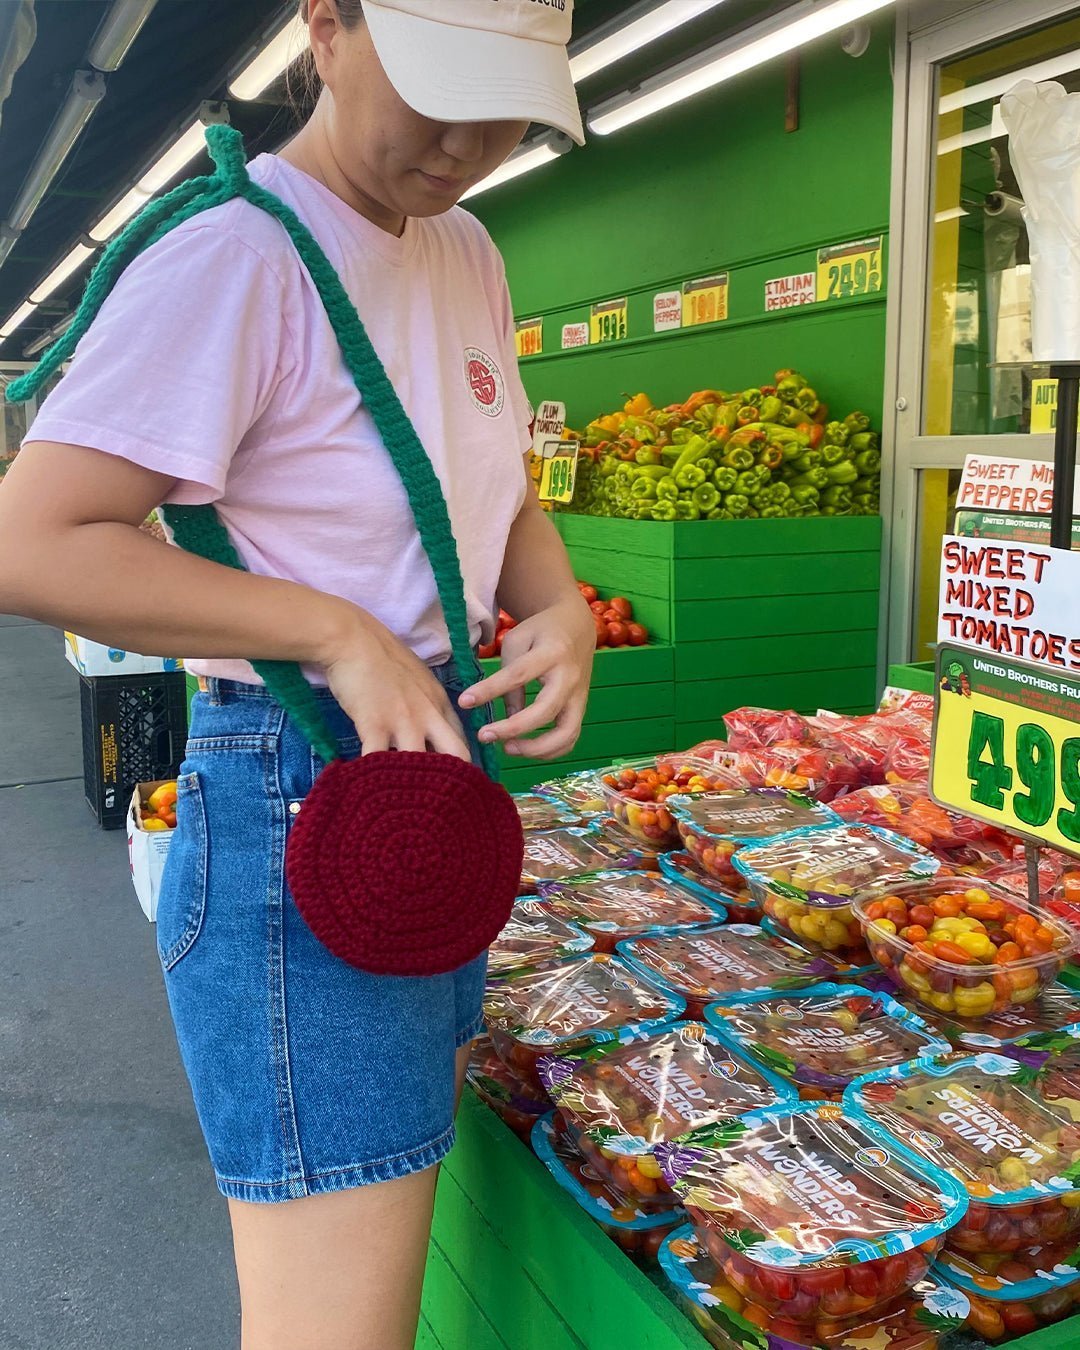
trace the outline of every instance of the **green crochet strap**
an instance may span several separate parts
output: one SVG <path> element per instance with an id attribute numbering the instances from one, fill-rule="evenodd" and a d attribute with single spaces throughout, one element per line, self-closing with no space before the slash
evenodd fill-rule
<path id="1" fill-rule="evenodd" d="M 32 372 L 7 386 L 8 401 L 28 399 L 71 354 L 88 329 L 125 266 L 137 255 L 185 220 L 239 196 L 277 218 L 291 238 L 318 291 L 347 367 L 406 489 L 421 542 L 430 563 L 448 629 L 453 660 L 462 683 L 470 683 L 475 670 L 460 563 L 448 511 L 439 480 L 350 299 L 323 250 L 293 210 L 249 178 L 240 132 L 221 125 L 207 128 L 206 137 L 216 174 L 187 181 L 140 213 L 107 248 L 94 269 L 72 325 Z M 337 746 L 315 697 L 297 664 L 280 662 L 255 662 L 252 667 L 325 761 L 337 757 Z M 182 508 L 168 507 L 165 516 L 178 544 L 195 554 L 237 569 L 243 566 L 213 506 Z M 496 782 L 499 774 L 493 745 L 481 744 L 482 765 Z M 482 708 L 471 713 L 476 730 L 486 721 Z"/>

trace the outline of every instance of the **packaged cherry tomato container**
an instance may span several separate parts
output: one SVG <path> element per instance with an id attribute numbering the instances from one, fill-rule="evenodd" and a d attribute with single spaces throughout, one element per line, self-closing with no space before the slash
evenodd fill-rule
<path id="1" fill-rule="evenodd" d="M 840 799 L 834 809 L 843 819 L 855 823 L 871 824 L 892 830 L 925 848 L 944 862 L 963 861 L 974 851 L 986 857 L 1010 857 L 1018 839 L 972 818 L 947 809 L 933 802 L 926 787 L 916 783 L 886 783 L 865 787 Z"/>
<path id="2" fill-rule="evenodd" d="M 584 820 L 605 813 L 606 807 L 599 771 L 590 769 L 581 771 L 536 785 L 533 791 L 561 803 Z"/>
<path id="3" fill-rule="evenodd" d="M 835 825 L 839 819 L 831 809 L 801 794 L 775 789 L 734 789 L 696 798 L 672 797 L 667 804 L 686 849 L 706 873 L 721 880 L 732 878 L 735 874 L 732 858 L 738 848 L 800 829 Z"/>
<path id="4" fill-rule="evenodd" d="M 523 794 L 514 794 L 513 799 L 524 831 L 549 831 L 563 826 L 580 824 L 582 818 L 579 812 L 552 797 L 536 792 Z"/>
<path id="5" fill-rule="evenodd" d="M 723 784 L 707 762 L 696 760 L 688 756 L 666 755 L 610 767 L 601 773 L 606 810 L 637 839 L 652 846 L 670 848 L 678 845 L 678 833 L 667 805 L 668 799 L 677 794 L 695 794 L 709 791 Z"/>
<path id="6" fill-rule="evenodd" d="M 488 952 L 488 976 L 526 967 L 542 966 L 591 951 L 593 947 L 593 938 L 574 924 L 566 921 L 547 903 L 536 897 L 524 897 L 515 902 L 508 922 Z"/>
<path id="7" fill-rule="evenodd" d="M 550 1111 L 551 1105 L 546 1096 L 538 1095 L 532 1086 L 512 1074 L 497 1054 L 489 1038 L 483 1035 L 474 1043 L 466 1072 L 466 1081 L 479 1098 L 505 1122 L 519 1137 L 528 1142 L 532 1128 L 538 1118 Z"/>
<path id="8" fill-rule="evenodd" d="M 627 837 L 622 842 L 606 837 L 598 821 L 588 826 L 569 826 L 550 831 L 526 834 L 522 876 L 523 891 L 534 892 L 546 884 L 610 869 L 632 869 L 649 865 L 648 856 Z"/>
<path id="9" fill-rule="evenodd" d="M 967 1020 L 935 1010 L 925 1009 L 931 1016 L 933 1026 L 956 1050 L 995 1050 L 1007 1046 L 1024 1043 L 1030 1038 L 1080 1025 L 1080 999 L 1075 992 L 1061 984 L 1052 984 L 1035 999 L 1026 1004 L 1009 1006 L 976 1021 Z M 902 998 L 906 1005 L 924 1008 L 905 988 Z M 879 972 L 878 979 L 885 979 Z"/>
<path id="10" fill-rule="evenodd" d="M 709 741 L 692 748 L 689 753 L 696 758 L 707 759 L 728 788 L 778 788 L 807 794 L 819 801 L 828 802 L 862 784 L 863 778 L 841 754 L 808 745 L 779 745 L 734 749 L 725 741 Z"/>
<path id="11" fill-rule="evenodd" d="M 1058 1322 L 1080 1310 L 1080 1250 L 1073 1240 L 1010 1254 L 977 1254 L 943 1251 L 934 1272 L 971 1300 L 969 1322 L 991 1344 L 1012 1340 Z M 1072 1350 L 1075 1341 L 1062 1341 L 1062 1350 Z"/>
<path id="12" fill-rule="evenodd" d="M 948 1232 L 967 1208 L 967 1194 L 956 1180 L 911 1153 L 866 1121 L 846 1118 L 836 1103 L 806 1103 L 749 1114 L 714 1130 L 710 1144 L 665 1144 L 657 1149 L 664 1178 L 684 1204 L 700 1240 L 730 1286 L 764 1313 L 811 1326 L 825 1319 L 862 1317 L 884 1307 L 925 1277 Z"/>
<path id="13" fill-rule="evenodd" d="M 852 903 L 874 959 L 896 985 L 929 1008 L 976 1022 L 1006 1008 L 1033 1002 L 1055 980 L 1078 947 L 1078 934 L 1053 915 L 1033 908 L 1014 894 L 982 883 L 969 887 L 953 876 L 862 893 Z"/>
<path id="14" fill-rule="evenodd" d="M 684 850 L 661 854 L 658 867 L 664 876 L 702 898 L 717 900 L 724 908 L 730 921 L 737 923 L 758 924 L 762 913 L 760 904 L 752 895 L 744 879 L 735 873 L 723 881 L 711 876 L 700 868 L 691 854 Z"/>
<path id="15" fill-rule="evenodd" d="M 655 1152 L 659 1143 L 691 1137 L 694 1132 L 759 1109 L 796 1100 L 793 1090 L 775 1075 L 743 1059 L 700 1022 L 677 1022 L 655 1031 L 620 1033 L 618 1039 L 573 1055 L 544 1057 L 539 1066 L 542 1083 L 557 1107 L 577 1148 L 603 1179 L 637 1205 L 649 1206 L 677 1204 L 660 1171 Z"/>
<path id="16" fill-rule="evenodd" d="M 799 1324 L 780 1314 L 774 1317 L 742 1296 L 728 1281 L 699 1241 L 692 1226 L 686 1224 L 664 1239 L 658 1259 L 674 1300 L 716 1350 L 881 1350 L 984 1350 L 983 1338 L 967 1323 L 972 1304 L 966 1295 L 935 1277 L 934 1271 L 877 1313 L 864 1314 L 853 1319 L 823 1318 L 814 1324 Z"/>
<path id="17" fill-rule="evenodd" d="M 701 898 L 666 880 L 659 871 L 608 871 L 578 880 L 545 887 L 545 900 L 556 914 L 591 935 L 596 951 L 613 952 L 620 941 L 661 932 L 680 932 L 715 924 L 725 918 L 725 912 L 719 904 Z"/>
<path id="18" fill-rule="evenodd" d="M 869 1119 L 959 1181 L 971 1196 L 967 1212 L 949 1234 L 949 1246 L 962 1251 L 1004 1253 L 1060 1240 L 1080 1230 L 1080 1126 L 1043 1092 L 1044 1071 L 1014 1056 L 987 1052 L 971 1056 L 919 1059 L 912 1063 L 865 1076 L 846 1092 L 845 1109 Z"/>
<path id="19" fill-rule="evenodd" d="M 613 1040 L 628 1029 L 650 1030 L 683 1016 L 683 1001 L 665 992 L 617 958 L 604 954 L 589 954 L 542 969 L 512 972 L 489 979 L 483 1009 L 489 1035 L 497 1052 L 513 1073 L 529 1082 L 536 1092 L 544 1092 L 537 1065 L 545 1054 L 577 1051 L 598 1043 Z"/>
<path id="20" fill-rule="evenodd" d="M 863 930 L 850 905 L 855 893 L 934 875 L 941 865 L 937 859 L 907 839 L 872 825 L 839 825 L 830 829 L 798 829 L 755 847 L 740 848 L 733 865 L 745 878 L 766 912 L 778 925 L 829 950 L 863 947 Z"/>
<path id="21" fill-rule="evenodd" d="M 768 991 L 725 997 L 706 1008 L 706 1019 L 719 1035 L 745 1054 L 797 1086 L 804 1099 L 838 1098 L 852 1082 L 871 1071 L 927 1055 L 946 1052 L 949 1046 L 921 1019 L 886 994 L 869 994 L 859 986 L 824 983 L 784 994 Z"/>
<path id="22" fill-rule="evenodd" d="M 534 1152 L 556 1181 L 628 1256 L 647 1269 L 655 1267 L 661 1242 L 677 1227 L 686 1221 L 681 1209 L 643 1209 L 612 1188 L 595 1170 L 576 1148 L 567 1134 L 557 1113 L 551 1113 L 537 1120 L 529 1137 Z"/>
<path id="23" fill-rule="evenodd" d="M 785 990 L 805 987 L 835 977 L 834 964 L 755 925 L 726 924 L 685 933 L 658 934 L 621 943 L 617 949 L 622 957 L 657 983 L 685 1000 L 689 1019 L 702 1019 L 706 1005 L 723 996 L 742 996 L 746 990 Z"/>

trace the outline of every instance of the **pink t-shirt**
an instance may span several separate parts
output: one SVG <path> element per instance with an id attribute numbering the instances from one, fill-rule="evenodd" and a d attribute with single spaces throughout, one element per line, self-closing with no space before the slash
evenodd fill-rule
<path id="1" fill-rule="evenodd" d="M 449 642 L 433 579 L 398 475 L 348 372 L 316 289 L 281 224 L 252 204 L 238 199 L 181 225 L 129 265 L 76 351 L 69 371 L 42 406 L 27 438 L 89 446 L 178 479 L 165 504 L 214 503 L 248 569 L 336 594 L 367 609 L 431 665 L 449 658 Z M 489 638 L 508 532 L 525 498 L 529 407 L 517 370 L 512 313 L 502 261 L 483 225 L 461 208 L 431 219 L 409 219 L 400 239 L 378 228 L 314 179 L 274 155 L 254 159 L 250 174 L 294 209 L 315 236 L 337 271 L 440 478 L 457 540 L 474 643 Z M 257 682 L 247 661 L 190 660 L 195 673 Z"/>

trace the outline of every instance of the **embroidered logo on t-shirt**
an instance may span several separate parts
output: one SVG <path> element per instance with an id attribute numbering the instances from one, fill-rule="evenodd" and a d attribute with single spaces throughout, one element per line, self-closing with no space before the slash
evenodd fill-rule
<path id="1" fill-rule="evenodd" d="M 502 412 L 505 399 L 505 388 L 502 374 L 497 364 L 486 352 L 474 347 L 467 347 L 465 351 L 465 377 L 473 404 L 484 416 L 495 417 Z"/>

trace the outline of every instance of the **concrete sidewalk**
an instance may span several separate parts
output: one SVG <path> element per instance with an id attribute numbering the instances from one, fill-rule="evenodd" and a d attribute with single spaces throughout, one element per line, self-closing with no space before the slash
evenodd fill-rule
<path id="1" fill-rule="evenodd" d="M 0 1350 L 229 1350 L 237 1343 L 238 1309 L 225 1204 L 216 1191 L 173 1036 L 154 940 L 131 889 L 123 832 L 101 832 L 83 801 L 78 676 L 64 659 L 61 635 L 42 626 L 0 616 Z"/>

